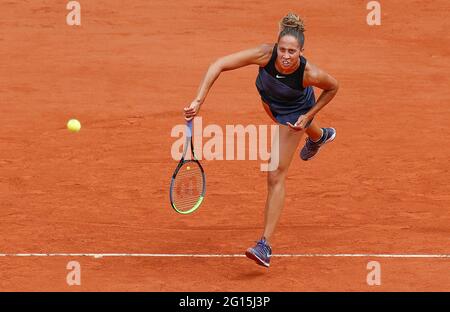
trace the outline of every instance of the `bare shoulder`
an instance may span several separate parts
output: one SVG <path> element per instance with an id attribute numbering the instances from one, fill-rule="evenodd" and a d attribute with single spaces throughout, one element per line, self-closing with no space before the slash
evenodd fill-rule
<path id="1" fill-rule="evenodd" d="M 273 51 L 273 47 L 274 49 L 275 44 L 272 43 L 272 44 L 265 43 L 258 46 L 259 49 L 262 53 L 271 55 Z"/>
<path id="2" fill-rule="evenodd" d="M 270 44 L 264 43 L 266 44 L 262 44 L 257 47 L 260 57 L 260 61 L 259 65 L 261 66 L 265 66 L 270 60 L 272 56 L 274 46 L 273 42 L 272 44 Z"/>
<path id="3" fill-rule="evenodd" d="M 233 70 L 239 68 L 250 65 L 254 65 L 265 66 L 269 62 L 272 52 L 270 49 L 270 45 L 264 44 L 257 46 L 231 54 L 230 54 L 220 58 L 214 62 L 213 66 L 218 66 L 221 71 Z"/>
<path id="4" fill-rule="evenodd" d="M 305 77 L 312 78 L 318 75 L 319 68 L 313 63 L 308 60 L 306 63 L 305 70 Z"/>
<path id="5" fill-rule="evenodd" d="M 307 61 L 305 68 L 303 83 L 304 86 L 308 86 L 310 85 L 319 87 L 326 88 L 334 86 L 338 84 L 337 80 L 329 74 L 310 61 Z"/>
<path id="6" fill-rule="evenodd" d="M 318 66 L 308 60 L 305 67 L 304 78 L 304 84 L 311 85 L 315 85 L 321 78 L 326 73 L 321 70 Z"/>

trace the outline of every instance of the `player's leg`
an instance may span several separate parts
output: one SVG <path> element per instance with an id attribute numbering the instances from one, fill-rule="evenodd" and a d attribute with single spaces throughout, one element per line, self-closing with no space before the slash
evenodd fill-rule
<path id="1" fill-rule="evenodd" d="M 287 126 L 279 126 L 279 135 L 274 138 L 278 141 L 272 143 L 272 149 L 278 145 L 278 155 L 273 154 L 277 151 L 272 151 L 269 167 L 275 169 L 268 172 L 267 183 L 268 187 L 268 191 L 265 209 L 265 225 L 262 239 L 258 241 L 256 246 L 247 250 L 246 255 L 261 265 L 268 267 L 270 263 L 271 250 L 269 243 L 279 219 L 284 205 L 285 193 L 285 179 L 293 156 L 304 131 L 296 131 L 291 129 Z"/>
<path id="2" fill-rule="evenodd" d="M 268 242 L 270 240 L 277 224 L 284 204 L 285 192 L 285 179 L 293 156 L 300 140 L 303 134 L 303 131 L 295 131 L 286 126 L 279 126 L 279 157 L 277 169 L 268 172 L 267 182 L 268 190 L 265 209 L 265 225 L 263 235 Z"/>
<path id="3" fill-rule="evenodd" d="M 322 138 L 323 132 L 322 128 L 319 127 L 315 121 L 312 121 L 305 131 L 307 135 L 312 141 L 316 142 L 320 140 Z"/>

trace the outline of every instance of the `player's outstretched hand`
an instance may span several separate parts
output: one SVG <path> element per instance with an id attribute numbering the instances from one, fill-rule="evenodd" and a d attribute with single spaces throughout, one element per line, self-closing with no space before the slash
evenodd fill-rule
<path id="1" fill-rule="evenodd" d="M 184 116 L 186 120 L 190 120 L 195 117 L 198 113 L 200 109 L 201 103 L 197 100 L 193 100 L 189 106 L 184 108 Z"/>

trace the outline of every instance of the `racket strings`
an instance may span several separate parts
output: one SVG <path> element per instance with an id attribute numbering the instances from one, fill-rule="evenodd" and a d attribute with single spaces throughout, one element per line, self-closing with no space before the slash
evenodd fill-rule
<path id="1" fill-rule="evenodd" d="M 195 206 L 202 195 L 203 189 L 203 176 L 202 172 L 200 168 L 197 164 L 193 163 L 187 163 L 180 168 L 175 179 L 174 184 L 173 199 L 174 203 L 179 210 L 188 210 Z"/>

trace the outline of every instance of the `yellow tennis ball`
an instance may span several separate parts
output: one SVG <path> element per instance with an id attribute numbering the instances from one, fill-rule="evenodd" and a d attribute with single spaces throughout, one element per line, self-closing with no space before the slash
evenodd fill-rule
<path id="1" fill-rule="evenodd" d="M 68 130 L 72 132 L 76 132 L 80 131 L 81 127 L 81 125 L 79 121 L 75 119 L 72 119 L 68 121 L 67 126 Z"/>

